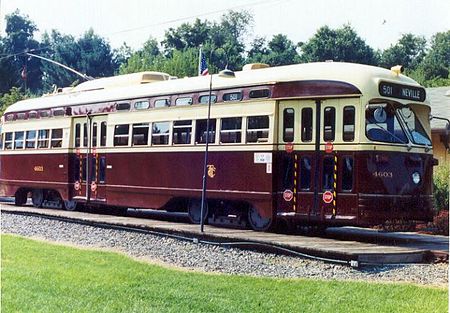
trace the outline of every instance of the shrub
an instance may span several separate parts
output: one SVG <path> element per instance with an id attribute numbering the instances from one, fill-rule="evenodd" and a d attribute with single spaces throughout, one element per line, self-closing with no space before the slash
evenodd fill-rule
<path id="1" fill-rule="evenodd" d="M 449 210 L 449 184 L 450 170 L 450 166 L 446 164 L 442 166 L 437 167 L 434 173 L 433 178 L 433 188 L 434 206 L 437 212 L 444 210 Z"/>
<path id="2" fill-rule="evenodd" d="M 433 219 L 433 223 L 437 229 L 438 233 L 449 236 L 449 211 L 447 210 L 441 210 Z"/>

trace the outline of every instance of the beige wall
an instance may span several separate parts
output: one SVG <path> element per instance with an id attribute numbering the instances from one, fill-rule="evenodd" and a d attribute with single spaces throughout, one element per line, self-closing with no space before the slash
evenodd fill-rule
<path id="1" fill-rule="evenodd" d="M 441 134 L 440 132 L 432 132 L 432 136 L 433 152 L 434 158 L 438 159 L 439 161 L 439 166 L 444 164 L 446 163 L 450 165 L 450 156 L 443 143 L 440 138 Z"/>

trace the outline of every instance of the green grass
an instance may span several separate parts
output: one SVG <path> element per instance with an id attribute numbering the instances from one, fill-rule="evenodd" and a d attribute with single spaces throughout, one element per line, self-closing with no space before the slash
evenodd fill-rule
<path id="1" fill-rule="evenodd" d="M 448 300 L 448 288 L 429 288 L 405 284 L 391 284 L 291 279 L 276 279 L 223 275 L 212 275 L 176 270 L 136 261 L 120 254 L 79 249 L 40 242 L 9 235 L 2 235 L 1 306 L 2 312 L 175 312 L 334 312 L 447 312 Z"/>

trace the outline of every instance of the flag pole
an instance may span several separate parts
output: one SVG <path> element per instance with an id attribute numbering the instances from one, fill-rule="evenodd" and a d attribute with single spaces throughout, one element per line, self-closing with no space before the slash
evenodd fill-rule
<path id="1" fill-rule="evenodd" d="M 201 67 L 202 51 L 202 46 L 200 46 L 198 60 L 198 76 L 201 76 L 202 72 L 201 74 Z"/>

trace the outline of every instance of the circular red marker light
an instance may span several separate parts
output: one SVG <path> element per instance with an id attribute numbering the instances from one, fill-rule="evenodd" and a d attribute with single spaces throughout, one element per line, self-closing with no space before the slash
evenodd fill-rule
<path id="1" fill-rule="evenodd" d="M 332 153 L 334 149 L 333 143 L 331 142 L 326 142 L 325 147 L 325 152 L 328 153 Z"/>
<path id="2" fill-rule="evenodd" d="M 288 189 L 284 191 L 283 194 L 283 199 L 288 202 L 292 200 L 294 195 L 293 196 L 293 192 L 290 190 Z"/>
<path id="3" fill-rule="evenodd" d="M 294 149 L 294 147 L 293 143 L 286 143 L 285 146 L 285 151 L 288 153 L 292 153 Z"/>
<path id="4" fill-rule="evenodd" d="M 323 193 L 323 201 L 328 204 L 332 202 L 333 200 L 333 193 L 329 191 L 327 191 Z"/>

